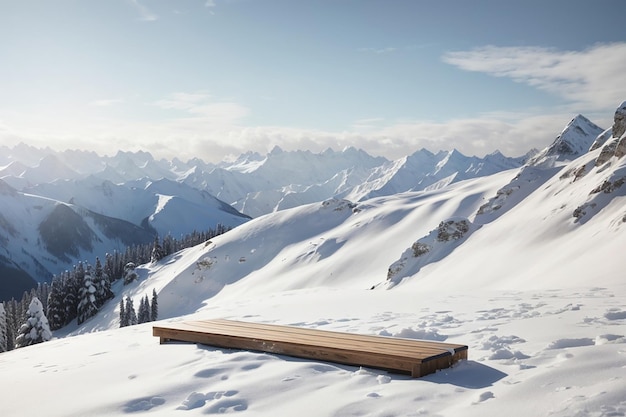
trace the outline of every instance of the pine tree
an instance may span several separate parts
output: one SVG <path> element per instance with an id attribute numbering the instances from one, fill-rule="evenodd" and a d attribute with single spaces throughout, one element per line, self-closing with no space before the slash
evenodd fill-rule
<path id="1" fill-rule="evenodd" d="M 76 273 L 76 268 L 73 272 L 66 271 L 64 279 L 64 294 L 63 303 L 65 311 L 65 325 L 66 325 L 73 321 L 77 317 L 78 297 L 78 292 L 83 281 L 79 282 Z"/>
<path id="2" fill-rule="evenodd" d="M 174 242 L 171 236 L 172 235 L 167 234 L 163 239 L 163 251 L 165 256 L 167 256 L 173 253 L 174 253 Z"/>
<path id="3" fill-rule="evenodd" d="M 123 261 L 121 255 L 118 251 L 114 251 L 112 255 L 108 253 L 105 256 L 105 260 L 104 273 L 109 277 L 109 281 L 113 282 L 123 277 Z"/>
<path id="4" fill-rule="evenodd" d="M 47 313 L 46 314 L 49 319 L 49 323 L 51 330 L 57 330 L 63 327 L 66 323 L 66 312 L 64 306 L 65 287 L 62 278 L 54 276 L 51 287 L 49 292 L 48 299 Z"/>
<path id="5" fill-rule="evenodd" d="M 25 291 L 22 296 L 21 300 L 17 303 L 16 318 L 20 323 L 17 323 L 18 327 L 23 320 L 23 319 L 27 317 L 30 303 L 32 301 L 32 297 L 30 293 Z"/>
<path id="6" fill-rule="evenodd" d="M 79 325 L 97 313 L 98 309 L 96 305 L 96 296 L 95 298 L 96 291 L 91 274 L 91 266 L 88 266 L 86 270 L 83 274 L 83 284 L 79 290 L 79 303 L 77 309 L 77 322 Z"/>
<path id="7" fill-rule="evenodd" d="M 151 312 L 150 317 L 151 315 L 151 321 L 156 321 L 158 317 L 158 297 L 155 289 L 153 289 L 152 295 L 151 308 Z"/>
<path id="8" fill-rule="evenodd" d="M 16 316 L 17 307 L 17 303 L 15 299 L 11 299 L 9 302 L 5 303 L 5 307 L 7 324 L 7 350 L 13 350 L 15 347 L 15 340 L 17 333 L 18 326 Z"/>
<path id="9" fill-rule="evenodd" d="M 152 249 L 151 254 L 151 262 L 157 262 L 161 260 L 165 255 L 165 253 L 162 247 L 159 242 L 159 239 L 158 234 L 155 238 Z"/>
<path id="10" fill-rule="evenodd" d="M 129 325 L 129 318 L 124 306 L 124 300 L 123 297 L 120 301 L 120 307 L 119 305 L 120 313 L 120 328 L 125 327 Z"/>
<path id="11" fill-rule="evenodd" d="M 28 309 L 28 317 L 25 322 L 20 328 L 16 339 L 15 346 L 19 348 L 47 341 L 51 339 L 52 335 L 50 330 L 48 321 L 43 310 L 43 306 L 37 297 L 34 297 L 31 302 Z"/>
<path id="12" fill-rule="evenodd" d="M 150 321 L 150 306 L 149 301 L 147 295 L 141 299 L 138 314 L 138 324 L 145 323 Z"/>
<path id="13" fill-rule="evenodd" d="M 93 272 L 93 282 L 96 289 L 95 298 L 96 299 L 95 304 L 99 308 L 108 300 L 114 297 L 114 295 L 111 289 L 111 286 L 109 278 L 106 273 L 105 273 L 99 258 L 97 256 L 96 260 L 95 265 Z"/>
<path id="14" fill-rule="evenodd" d="M 0 303 L 0 353 L 8 351 L 7 326 L 7 317 L 5 309 L 3 303 Z"/>
<path id="15" fill-rule="evenodd" d="M 127 297 L 126 300 L 125 310 L 126 314 L 128 317 L 128 325 L 130 326 L 138 324 L 138 320 L 135 309 L 134 310 L 133 300 L 129 297 Z"/>
<path id="16" fill-rule="evenodd" d="M 31 298 L 36 296 L 41 302 L 45 311 L 47 311 L 47 305 L 50 288 L 49 284 L 46 282 L 42 283 L 38 283 L 37 288 L 31 290 Z"/>

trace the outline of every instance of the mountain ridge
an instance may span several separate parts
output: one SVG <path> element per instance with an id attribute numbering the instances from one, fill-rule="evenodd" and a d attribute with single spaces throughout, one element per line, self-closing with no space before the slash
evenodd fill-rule
<path id="1" fill-rule="evenodd" d="M 149 152 L 117 152 L 113 157 L 100 157 L 93 152 L 79 151 L 58 152 L 21 145 L 7 150 L 0 172 L 0 178 L 8 191 L 24 196 L 37 196 L 48 203 L 39 206 L 71 207 L 80 216 L 62 223 L 73 230 L 56 229 L 59 234 L 67 233 L 78 237 L 92 233 L 101 242 L 109 242 L 107 247 L 100 245 L 100 250 L 120 249 L 118 242 L 129 243 L 120 236 L 112 236 L 112 230 L 119 231 L 120 227 L 109 226 L 107 236 L 101 224 L 128 224 L 129 229 L 135 228 L 160 235 L 180 236 L 195 230 L 215 227 L 217 223 L 232 227 L 246 223 L 251 217 L 241 213 L 254 213 L 258 216 L 336 198 L 352 201 L 356 203 L 407 192 L 434 192 L 462 181 L 525 167 L 525 177 L 533 174 L 527 161 L 532 152 L 523 157 L 509 158 L 496 151 L 482 158 L 465 156 L 456 150 L 433 152 L 423 149 L 394 161 L 372 156 L 360 149 L 349 147 L 339 152 L 328 149 L 318 154 L 307 151 L 285 151 L 277 147 L 264 156 L 257 153 L 246 153 L 232 161 L 213 165 L 196 159 L 185 162 L 178 160 L 155 160 Z M 57 250 L 47 237 L 41 245 L 41 237 L 33 227 L 14 227 L 15 230 L 30 230 L 26 250 L 29 258 L 50 257 L 60 264 L 56 269 L 49 263 L 38 272 L 46 271 L 38 280 L 44 280 L 96 250 L 85 241 L 78 249 L 67 246 Z M 580 115 L 572 119 L 553 144 L 531 159 L 531 165 L 539 166 L 541 161 L 561 159 L 559 152 L 574 149 L 579 152 L 594 141 L 590 134 L 601 129 Z M 4 253 L 8 260 L 15 255 L 24 266 L 28 261 L 16 248 L 8 249 L 9 234 L 5 227 L 2 238 Z M 17 218 L 4 216 L 4 224 L 19 224 Z M 510 185 L 498 197 L 508 196 L 517 185 Z M 82 222 L 88 225 L 80 234 L 75 227 Z M 40 225 L 44 218 L 32 218 L 29 223 Z M 37 275 L 37 269 L 25 268 L 30 274 Z M 52 175 L 43 175 L 46 167 L 52 170 Z M 31 202 L 26 210 L 36 210 Z M 94 218 L 115 220 L 96 222 Z M 40 157 L 39 162 L 33 162 L 35 155 Z M 34 244 L 38 249 L 28 249 Z"/>
<path id="2" fill-rule="evenodd" d="M 612 155 L 604 164 L 596 165 L 604 149 L 596 148 L 563 163 L 537 163 L 531 158 L 521 167 L 449 184 L 445 187 L 381 196 L 358 202 L 333 198 L 271 213 L 254 219 L 210 241 L 175 255 L 176 263 L 167 258 L 157 265 L 145 265 L 139 268 L 140 281 L 126 291 L 126 296 L 139 297 L 152 285 L 159 292 L 162 317 L 172 319 L 190 314 L 207 314 L 217 305 L 288 291 L 326 287 L 345 290 L 408 291 L 412 294 L 430 294 L 450 286 L 459 291 L 495 291 L 546 290 L 581 287 L 587 285 L 610 287 L 623 284 L 621 278 L 626 261 L 616 255 L 618 249 L 626 245 L 626 209 L 626 155 Z M 115 303 L 111 303 L 104 313 L 108 324 L 96 319 L 97 326 L 116 327 Z M 71 335 L 92 332 L 91 324 L 68 329 Z"/>

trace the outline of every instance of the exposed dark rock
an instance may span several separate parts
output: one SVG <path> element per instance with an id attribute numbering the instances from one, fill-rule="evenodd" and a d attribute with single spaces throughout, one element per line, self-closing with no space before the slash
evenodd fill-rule
<path id="1" fill-rule="evenodd" d="M 414 257 L 418 257 L 427 253 L 431 250 L 431 247 L 427 244 L 420 242 L 415 242 L 412 246 L 413 253 Z"/>
<path id="2" fill-rule="evenodd" d="M 612 129 L 613 137 L 618 138 L 622 137 L 626 131 L 626 101 L 624 101 L 616 110 L 614 117 L 614 123 Z"/>
<path id="3" fill-rule="evenodd" d="M 438 227 L 437 241 L 443 242 L 453 240 L 457 240 L 464 236 L 469 230 L 469 223 L 465 220 L 448 220 L 440 223 Z"/>
<path id="4" fill-rule="evenodd" d="M 616 139 L 607 143 L 602 149 L 596 161 L 595 165 L 600 166 L 604 164 L 615 155 L 615 150 L 617 146 L 618 140 Z"/>
<path id="5" fill-rule="evenodd" d="M 596 166 L 600 166 L 607 162 L 613 156 L 620 158 L 626 155 L 626 135 L 623 134 L 626 132 L 626 100 L 617 109 L 614 116 L 614 123 L 611 130 L 612 132 L 612 136 L 610 142 L 606 143 L 596 161 Z"/>

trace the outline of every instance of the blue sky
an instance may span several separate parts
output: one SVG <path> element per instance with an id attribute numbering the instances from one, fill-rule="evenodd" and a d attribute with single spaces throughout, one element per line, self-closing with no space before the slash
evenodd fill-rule
<path id="1" fill-rule="evenodd" d="M 283 0 L 0 0 L 0 144 L 11 146 L 20 142 L 61 149 L 76 148 L 111 154 L 119 149 L 151 151 L 157 157 L 201 158 L 213 162 L 250 150 L 263 153 L 277 145 L 286 150 L 307 149 L 315 152 L 352 146 L 395 159 L 425 147 L 433 151 L 456 148 L 465 154 L 481 156 L 497 149 L 514 157 L 534 147 L 545 148 L 571 118 L 580 112 L 605 128 L 611 125 L 613 111 L 626 97 L 626 36 L 623 30 L 626 5 L 622 0 L 517 1 Z"/>

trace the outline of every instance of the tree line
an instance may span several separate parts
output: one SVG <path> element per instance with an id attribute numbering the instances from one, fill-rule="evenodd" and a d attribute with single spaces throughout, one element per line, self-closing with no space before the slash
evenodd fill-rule
<path id="1" fill-rule="evenodd" d="M 157 262 L 168 255 L 199 244 L 226 232 L 232 228 L 218 224 L 216 228 L 201 232 L 194 231 L 179 240 L 168 235 L 160 239 L 157 235 L 152 243 L 127 247 L 123 253 L 117 251 L 105 254 L 103 262 L 97 256 L 93 266 L 87 262 L 78 262 L 71 271 L 67 270 L 53 277 L 51 283 L 44 282 L 23 295 L 20 301 L 13 299 L 0 303 L 0 352 L 11 350 L 20 347 L 49 340 L 45 330 L 49 327 L 49 332 L 60 329 L 76 320 L 76 324 L 81 324 L 98 313 L 102 306 L 115 296 L 110 286 L 116 281 L 122 279 L 125 285 L 137 279 L 136 266 L 150 262 Z M 139 317 L 135 312 L 131 300 L 127 296 L 126 303 L 120 306 L 120 325 L 123 326 L 156 320 L 158 312 L 156 291 L 153 291 L 152 304 L 145 295 L 139 307 Z M 38 331 L 43 337 L 26 337 L 25 333 L 35 336 Z M 33 330 L 33 326 L 39 326 L 40 330 Z M 136 314 L 134 321 L 130 311 Z"/>

